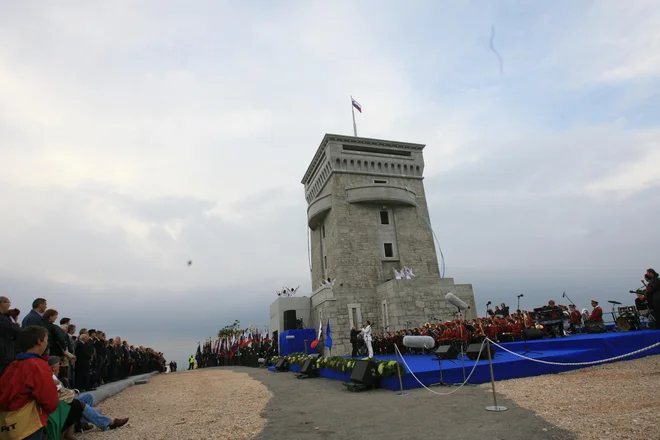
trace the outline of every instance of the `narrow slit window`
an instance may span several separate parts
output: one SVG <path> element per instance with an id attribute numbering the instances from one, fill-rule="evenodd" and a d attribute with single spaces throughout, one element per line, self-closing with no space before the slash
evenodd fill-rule
<path id="1" fill-rule="evenodd" d="M 390 224 L 389 219 L 389 212 L 387 211 L 381 211 L 380 214 L 380 221 L 382 225 L 388 225 Z"/>
<path id="2" fill-rule="evenodd" d="M 386 258 L 390 258 L 394 257 L 393 246 L 393 244 L 391 243 L 384 243 L 384 250 L 385 256 Z"/>

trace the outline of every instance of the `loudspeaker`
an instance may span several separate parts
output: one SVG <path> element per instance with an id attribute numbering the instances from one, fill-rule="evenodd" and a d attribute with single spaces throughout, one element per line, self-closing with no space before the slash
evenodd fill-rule
<path id="1" fill-rule="evenodd" d="M 283 329 L 284 331 L 289 330 L 294 330 L 297 328 L 296 321 L 296 310 L 288 310 L 283 312 L 284 327 Z"/>
<path id="2" fill-rule="evenodd" d="M 350 377 L 350 381 L 362 384 L 368 386 L 375 386 L 378 380 L 377 369 L 376 363 L 371 360 L 356 360 L 355 364 Z"/>
<path id="3" fill-rule="evenodd" d="M 288 363 L 286 359 L 282 358 L 280 359 L 279 359 L 275 366 L 275 370 L 278 371 L 287 371 L 288 369 Z"/>
<path id="4" fill-rule="evenodd" d="M 479 356 L 480 349 L 482 344 L 470 344 L 467 349 L 465 353 L 467 357 L 471 360 L 476 360 Z M 489 349 L 490 351 L 491 358 L 493 358 L 495 353 L 493 346 L 489 344 L 485 344 L 481 355 L 480 360 L 488 360 L 488 354 L 486 350 Z"/>
<path id="5" fill-rule="evenodd" d="M 542 339 L 544 335 L 539 329 L 533 328 L 525 328 L 527 329 L 523 329 L 522 334 L 523 339 L 528 340 L 526 341 Z"/>
<path id="6" fill-rule="evenodd" d="M 459 353 L 453 345 L 441 345 L 434 351 L 437 357 L 443 360 L 448 360 L 457 359 Z"/>
<path id="7" fill-rule="evenodd" d="M 314 359 L 309 359 L 305 360 L 301 368 L 301 369 L 300 373 L 309 376 L 313 376 L 317 375 L 318 370 L 317 367 L 317 361 Z"/>

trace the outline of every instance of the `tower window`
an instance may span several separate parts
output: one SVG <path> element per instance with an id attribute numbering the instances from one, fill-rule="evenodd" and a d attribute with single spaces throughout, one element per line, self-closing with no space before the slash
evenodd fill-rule
<path id="1" fill-rule="evenodd" d="M 387 180 L 379 180 L 377 179 L 373 181 L 376 184 L 386 184 L 388 183 Z"/>
<path id="2" fill-rule="evenodd" d="M 323 224 L 321 230 L 322 234 L 322 238 L 325 239 L 326 237 L 325 227 Z"/>
<path id="3" fill-rule="evenodd" d="M 382 225 L 388 225 L 390 224 L 389 219 L 389 215 L 388 211 L 380 211 L 380 221 Z"/>
<path id="4" fill-rule="evenodd" d="M 327 269 L 328 265 L 327 267 L 327 256 L 323 256 L 324 268 L 325 269 Z"/>
<path id="5" fill-rule="evenodd" d="M 394 257 L 393 246 L 393 244 L 391 243 L 384 243 L 384 250 L 385 256 L 386 258 L 390 258 Z"/>

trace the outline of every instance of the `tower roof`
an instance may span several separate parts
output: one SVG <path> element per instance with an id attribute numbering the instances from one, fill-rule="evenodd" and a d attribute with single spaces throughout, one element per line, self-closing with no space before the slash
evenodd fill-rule
<path id="1" fill-rule="evenodd" d="M 359 137 L 333 134 L 325 134 L 315 154 L 302 179 L 301 183 L 306 184 L 313 175 L 315 167 L 322 158 L 325 150 L 329 142 L 337 142 L 346 145 L 351 145 L 360 146 L 366 148 L 372 147 L 375 153 L 379 151 L 387 155 L 387 150 L 396 151 L 420 151 L 424 149 L 425 145 L 421 144 L 403 142 L 387 140 Z"/>

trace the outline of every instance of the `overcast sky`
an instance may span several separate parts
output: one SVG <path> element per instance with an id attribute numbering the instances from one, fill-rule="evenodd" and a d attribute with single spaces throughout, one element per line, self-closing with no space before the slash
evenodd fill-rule
<path id="1" fill-rule="evenodd" d="M 522 307 L 533 308 L 566 292 L 582 308 L 591 299 L 633 301 L 627 290 L 637 288 L 646 267 L 660 267 L 660 194 L 660 8 L 655 0 L 526 2 L 522 1 L 332 2 L 292 1 L 264 2 L 170 1 L 53 3 L 0 1 L 0 291 L 26 314 L 34 297 L 41 296 L 80 326 L 101 328 L 132 343 L 151 345 L 182 362 L 202 340 L 238 318 L 242 324 L 265 325 L 276 289 L 300 285 L 299 295 L 311 291 L 306 245 L 306 205 L 300 180 L 324 133 L 351 134 L 350 94 L 354 95 L 365 111 L 356 117 L 360 136 L 425 143 L 426 185 L 432 223 L 446 257 L 447 275 L 462 283 L 472 283 L 480 308 L 488 301 L 515 303 L 517 293 L 524 293 Z M 503 70 L 489 45 L 492 25 L 495 29 L 494 46 L 503 59 Z"/>

